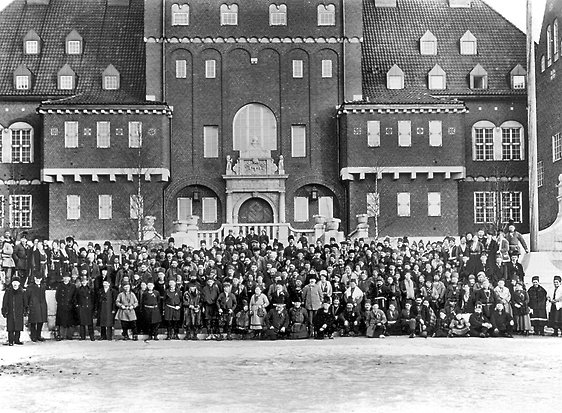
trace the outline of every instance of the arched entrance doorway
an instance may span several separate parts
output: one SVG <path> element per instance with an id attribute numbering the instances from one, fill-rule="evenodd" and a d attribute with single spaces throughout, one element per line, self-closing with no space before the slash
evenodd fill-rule
<path id="1" fill-rule="evenodd" d="M 239 223 L 274 223 L 274 216 L 273 211 L 271 207 L 268 202 L 262 199 L 258 198 L 251 198 L 243 203 L 239 209 L 238 220 Z"/>

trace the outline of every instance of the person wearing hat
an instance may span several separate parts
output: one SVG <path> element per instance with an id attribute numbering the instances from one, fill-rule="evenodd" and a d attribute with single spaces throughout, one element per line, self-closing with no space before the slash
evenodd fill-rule
<path id="1" fill-rule="evenodd" d="M 201 291 L 203 307 L 204 307 L 204 317 L 207 334 L 206 340 L 214 340 L 219 333 L 219 317 L 217 303 L 218 298 L 220 294 L 220 289 L 214 279 L 214 273 L 211 273 L 206 280 L 206 282 Z"/>
<path id="2" fill-rule="evenodd" d="M 250 312 L 249 307 L 248 300 L 244 299 L 241 302 L 241 309 L 236 314 L 235 331 L 239 334 L 241 339 L 245 340 L 250 328 Z"/>
<path id="3" fill-rule="evenodd" d="M 344 299 L 347 303 L 350 302 L 353 304 L 354 308 L 359 309 L 364 298 L 364 294 L 362 290 L 358 287 L 357 282 L 357 278 L 354 277 L 349 280 L 349 286 L 346 290 L 344 294 Z"/>
<path id="4" fill-rule="evenodd" d="M 182 293 L 178 290 L 176 280 L 170 279 L 168 283 L 168 287 L 163 294 L 163 309 L 164 319 L 166 323 L 167 331 L 167 335 L 166 340 L 179 340 L 179 332 L 181 316 L 182 300 Z"/>
<path id="5" fill-rule="evenodd" d="M 101 335 L 100 340 L 107 340 L 111 341 L 113 337 L 113 329 L 116 311 L 115 302 L 117 293 L 111 287 L 109 279 L 104 279 L 103 282 L 102 289 L 98 291 L 96 305 L 97 324 L 101 329 Z"/>
<path id="6" fill-rule="evenodd" d="M 330 301 L 327 297 L 323 300 L 322 307 L 318 311 L 314 320 L 314 337 L 319 340 L 327 337 L 328 338 L 333 339 L 333 335 L 336 327 L 336 320 L 330 311 Z"/>
<path id="7" fill-rule="evenodd" d="M 532 276 L 532 285 L 528 290 L 529 299 L 530 317 L 531 322 L 535 335 L 545 336 L 544 330 L 547 322 L 546 304 L 547 302 L 547 292 L 539 283 L 540 280 L 538 276 Z"/>
<path id="8" fill-rule="evenodd" d="M 517 334 L 521 334 L 525 336 L 528 336 L 532 326 L 531 326 L 529 302 L 529 294 L 524 290 L 522 282 L 518 282 L 514 287 L 514 290 L 512 294 L 512 302 L 513 316 L 515 323 L 514 329 Z"/>
<path id="9" fill-rule="evenodd" d="M 470 315 L 469 320 L 469 335 L 473 337 L 479 337 L 484 338 L 489 336 L 489 332 L 492 328 L 489 318 L 487 318 L 483 312 L 483 308 L 482 303 L 476 301 L 474 308 L 474 312 Z"/>
<path id="10" fill-rule="evenodd" d="M 20 335 L 24 327 L 24 319 L 25 297 L 24 292 L 20 285 L 20 280 L 19 276 L 15 275 L 11 278 L 10 286 L 6 289 L 3 297 L 1 313 L 4 318 L 6 318 L 6 329 L 8 333 L 8 340 L 7 345 L 11 346 L 24 344 L 20 340 Z"/>
<path id="11" fill-rule="evenodd" d="M 553 336 L 558 336 L 558 331 L 562 329 L 562 277 L 556 275 L 553 280 L 554 288 L 553 293 L 548 296 L 547 299 L 550 304 L 550 310 L 548 320 L 548 326 L 553 329 Z"/>
<path id="12" fill-rule="evenodd" d="M 133 335 L 132 339 L 137 342 L 138 338 L 136 324 L 137 317 L 135 310 L 138 306 L 138 300 L 134 293 L 132 292 L 130 283 L 127 282 L 123 284 L 123 291 L 118 294 L 116 301 L 117 312 L 116 315 L 116 319 L 120 320 L 122 328 L 122 340 L 129 340 L 128 330 L 131 330 Z"/>
<path id="13" fill-rule="evenodd" d="M 76 323 L 74 309 L 74 301 L 77 288 L 75 284 L 70 282 L 71 278 L 69 273 L 65 273 L 63 276 L 63 281 L 56 287 L 55 297 L 57 304 L 55 326 L 56 324 L 55 334 L 55 338 L 58 342 L 63 339 L 72 340 L 73 328 Z"/>
<path id="14" fill-rule="evenodd" d="M 354 301 L 351 298 L 347 301 L 345 310 L 339 315 L 337 320 L 339 332 L 341 337 L 346 337 L 348 336 L 353 337 L 359 334 L 360 320 L 360 316 L 354 305 Z"/>
<path id="15" fill-rule="evenodd" d="M 512 250 L 510 253 L 510 261 L 506 265 L 506 272 L 508 285 L 510 280 L 520 281 L 524 281 L 525 273 L 522 264 L 518 262 L 519 258 L 519 252 L 516 250 Z"/>
<path id="16" fill-rule="evenodd" d="M 379 307 L 377 303 L 375 303 L 371 306 L 370 300 L 365 300 L 365 313 L 366 336 L 369 338 L 377 337 L 380 338 L 385 338 L 387 319 L 385 314 Z"/>
<path id="17" fill-rule="evenodd" d="M 302 307 L 302 301 L 299 294 L 295 294 L 292 299 L 293 307 L 289 310 L 290 330 L 290 338 L 295 339 L 304 339 L 308 337 L 308 314 L 306 310 Z"/>
<path id="18" fill-rule="evenodd" d="M 183 295 L 183 306 L 184 316 L 183 321 L 185 332 L 185 340 L 197 340 L 197 335 L 201 327 L 202 321 L 201 315 L 202 313 L 202 298 L 197 283 L 193 281 L 190 281 L 186 290 Z"/>
<path id="19" fill-rule="evenodd" d="M 79 326 L 80 340 L 86 340 L 86 328 L 87 330 L 91 341 L 94 341 L 94 325 L 93 321 L 94 317 L 94 313 L 95 297 L 93 288 L 89 284 L 89 278 L 85 275 L 80 278 L 80 285 L 76 290 L 73 301 L 76 306 Z"/>
<path id="20" fill-rule="evenodd" d="M 235 314 L 235 310 L 237 306 L 237 301 L 236 296 L 232 293 L 231 289 L 232 289 L 230 280 L 226 280 L 223 284 L 223 292 L 218 296 L 217 303 L 219 315 L 223 329 L 223 333 L 226 334 L 226 340 L 232 340 L 231 332 L 232 332 L 234 318 Z M 220 340 L 223 337 L 219 334 L 216 338 Z"/>
<path id="21" fill-rule="evenodd" d="M 316 313 L 322 306 L 323 299 L 323 295 L 318 284 L 315 276 L 311 275 L 309 279 L 309 283 L 302 289 L 301 295 L 305 309 L 308 311 L 309 332 L 309 336 L 312 337 L 313 335 L 314 317 Z"/>
<path id="22" fill-rule="evenodd" d="M 161 301 L 161 297 L 158 291 L 154 289 L 154 283 L 151 279 L 147 284 L 147 288 L 142 295 L 140 302 L 143 308 L 143 319 L 147 326 L 149 332 L 149 336 L 148 340 L 152 339 L 156 341 L 158 340 L 158 330 L 161 320 L 162 322 L 160 305 Z"/>
<path id="23" fill-rule="evenodd" d="M 264 338 L 271 340 L 283 339 L 289 336 L 289 316 L 285 304 L 286 303 L 278 302 L 274 304 L 274 308 L 270 309 L 265 318 L 265 323 Z"/>
<path id="24" fill-rule="evenodd" d="M 47 322 L 46 286 L 42 281 L 42 277 L 38 276 L 33 278 L 34 282 L 29 285 L 25 293 L 25 311 L 28 315 L 28 320 L 30 332 L 30 337 L 33 342 L 41 342 L 46 340 L 41 337 L 41 332 L 43 324 Z"/>
<path id="25" fill-rule="evenodd" d="M 256 285 L 254 289 L 254 294 L 251 296 L 249 304 L 251 320 L 250 318 L 250 328 L 254 333 L 253 338 L 255 339 L 260 337 L 264 326 L 264 321 L 266 314 L 266 309 L 269 305 L 269 301 L 266 295 L 262 293 L 262 289 L 260 285 Z"/>
<path id="26" fill-rule="evenodd" d="M 509 253 L 516 252 L 519 254 L 519 245 L 520 243 L 524 250 L 527 254 L 529 251 L 525 241 L 522 235 L 516 230 L 515 225 L 513 220 L 510 220 L 508 224 L 508 230 L 506 234 L 505 233 L 505 238 L 508 242 L 509 246 Z"/>
<path id="27" fill-rule="evenodd" d="M 490 334 L 495 337 L 502 337 L 513 338 L 512 333 L 515 324 L 512 316 L 505 311 L 503 303 L 498 302 L 490 318 L 490 322 L 492 325 L 492 329 Z"/>

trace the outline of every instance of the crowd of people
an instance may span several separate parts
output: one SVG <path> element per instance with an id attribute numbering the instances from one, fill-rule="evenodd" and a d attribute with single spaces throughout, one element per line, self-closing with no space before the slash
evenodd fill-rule
<path id="1" fill-rule="evenodd" d="M 80 247 L 71 236 L 61 241 L 28 240 L 24 233 L 17 242 L 7 233 L 2 237 L 2 279 L 5 289 L 1 314 L 7 319 L 8 345 L 21 344 L 20 336 L 26 316 L 32 342 L 41 342 L 43 324 L 47 322 L 46 290 L 56 290 L 56 340 L 71 339 L 77 326 L 81 340 L 95 340 L 95 326 L 99 326 L 101 340 L 112 340 L 116 320 L 120 323 L 123 340 L 137 340 L 139 334 L 147 335 L 149 340 L 158 340 L 159 329 L 165 329 L 167 340 L 179 340 L 181 332 L 194 341 L 204 332 L 206 339 L 330 339 L 336 336 L 361 336 L 383 338 L 389 335 L 433 337 L 539 335 L 545 335 L 545 326 L 551 327 L 556 337 L 562 329 L 562 292 L 560 276 L 554 278 L 554 291 L 550 294 L 542 287 L 538 276 L 532 276 L 532 287 L 525 287 L 523 266 L 518 262 L 520 248 L 528 250 L 522 237 L 511 223 L 507 231 L 467 233 L 458 238 L 446 237 L 440 242 L 415 242 L 407 237 L 368 242 L 363 239 L 309 243 L 306 237 L 289 237 L 287 246 L 268 238 L 265 232 L 258 235 L 252 227 L 247 234 L 230 233 L 222 240 L 215 240 L 211 246 L 202 241 L 198 249 L 176 245 L 172 237 L 161 247 L 121 246 L 116 252 L 110 242 Z"/>

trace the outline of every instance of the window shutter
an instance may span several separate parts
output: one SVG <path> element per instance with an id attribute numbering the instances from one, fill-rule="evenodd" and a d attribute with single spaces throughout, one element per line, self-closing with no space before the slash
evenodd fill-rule
<path id="1" fill-rule="evenodd" d="M 493 130 L 494 152 L 494 160 L 502 160 L 502 129 L 498 127 L 494 127 Z"/>
<path id="2" fill-rule="evenodd" d="M 65 122 L 65 148 L 78 148 L 78 122 L 73 121 Z"/>
<path id="3" fill-rule="evenodd" d="M 142 122 L 137 121 L 129 122 L 129 148 L 140 148 L 142 145 Z"/>
<path id="4" fill-rule="evenodd" d="M 9 129 L 6 129 L 2 130 L 2 163 L 11 163 L 12 161 L 12 141 L 11 130 Z"/>
<path id="5" fill-rule="evenodd" d="M 308 197 L 294 197 L 294 222 L 307 222 L 309 219 L 309 202 Z"/>
<path id="6" fill-rule="evenodd" d="M 182 197 L 178 197 L 177 200 L 177 220 L 180 221 L 184 221 L 188 219 L 188 217 L 192 215 L 192 199 L 190 198 Z"/>
<path id="7" fill-rule="evenodd" d="M 367 123 L 368 145 L 370 147 L 379 147 L 380 145 L 380 121 L 368 121 Z"/>
<path id="8" fill-rule="evenodd" d="M 67 220 L 76 220 L 80 219 L 80 196 L 78 195 L 67 195 Z"/>
<path id="9" fill-rule="evenodd" d="M 428 216 L 434 217 L 441 216 L 441 193 L 439 192 L 428 192 Z"/>
<path id="10" fill-rule="evenodd" d="M 112 219 L 112 196 L 110 195 L 99 195 L 99 219 L 101 220 L 105 220 Z"/>
<path id="11" fill-rule="evenodd" d="M 291 133 L 292 137 L 291 142 L 291 147 L 292 157 L 306 157 L 306 127 L 303 125 L 293 125 L 291 128 Z"/>
<path id="12" fill-rule="evenodd" d="M 203 136 L 204 152 L 204 158 L 218 158 L 218 126 L 204 126 Z"/>
<path id="13" fill-rule="evenodd" d="M 103 121 L 101 122 L 97 122 L 97 148 L 110 148 L 110 122 Z"/>
<path id="14" fill-rule="evenodd" d="M 398 123 L 399 135 L 399 146 L 406 147 L 410 147 L 411 145 L 411 121 L 399 121 Z"/>
<path id="15" fill-rule="evenodd" d="M 217 223 L 217 198 L 203 197 L 202 200 L 202 223 Z"/>
<path id="16" fill-rule="evenodd" d="M 410 215 L 410 193 L 398 193 L 397 196 L 397 212 L 398 216 L 405 217 L 409 217 Z"/>
<path id="17" fill-rule="evenodd" d="M 442 122 L 440 121 L 430 121 L 429 124 L 430 135 L 429 142 L 430 146 L 442 146 Z"/>
<path id="18" fill-rule="evenodd" d="M 333 198 L 331 197 L 319 197 L 319 215 L 321 215 L 327 218 L 333 218 L 334 216 L 333 203 Z"/>

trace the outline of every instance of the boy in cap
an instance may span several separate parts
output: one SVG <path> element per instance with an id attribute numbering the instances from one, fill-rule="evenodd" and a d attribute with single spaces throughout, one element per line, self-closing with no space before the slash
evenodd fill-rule
<path id="1" fill-rule="evenodd" d="M 20 287 L 20 278 L 16 275 L 14 275 L 11 280 L 11 284 L 5 291 L 2 303 L 2 316 L 7 319 L 8 345 L 10 346 L 23 344 L 20 340 L 20 334 L 24 326 L 24 314 L 25 298 L 23 290 Z"/>
<path id="2" fill-rule="evenodd" d="M 202 298 L 195 282 L 189 282 L 187 291 L 184 292 L 183 297 L 184 318 L 185 340 L 191 339 L 193 340 L 197 340 L 197 334 L 201 326 L 201 314 L 202 310 L 201 303 Z"/>

